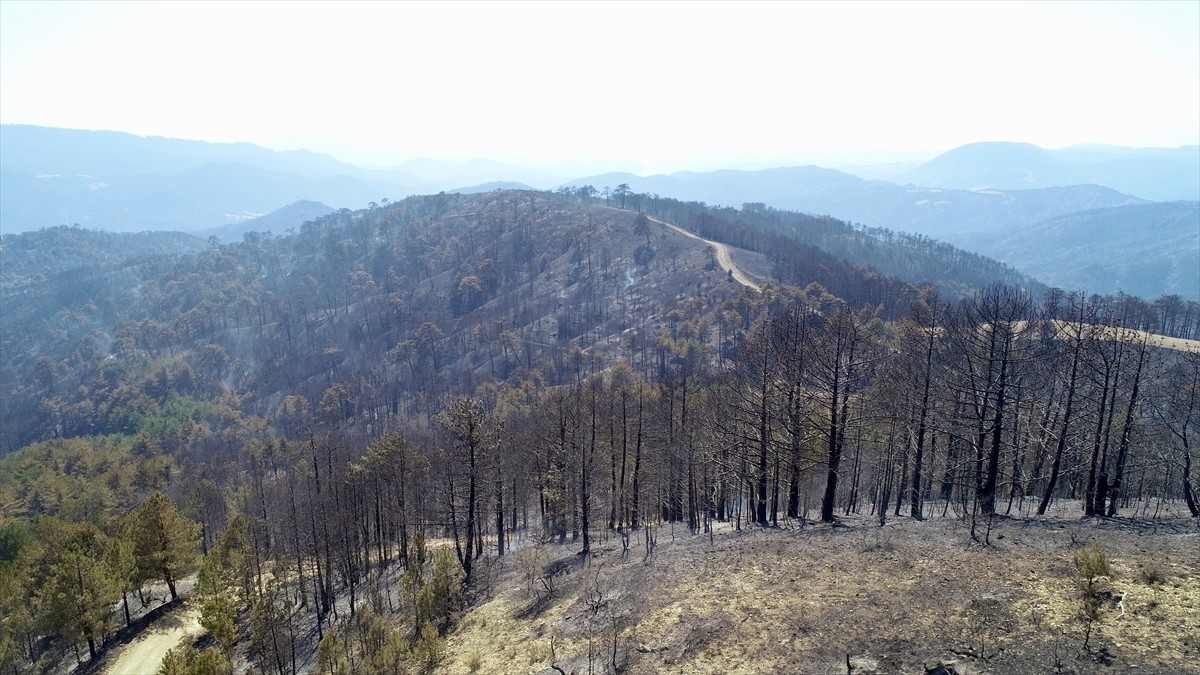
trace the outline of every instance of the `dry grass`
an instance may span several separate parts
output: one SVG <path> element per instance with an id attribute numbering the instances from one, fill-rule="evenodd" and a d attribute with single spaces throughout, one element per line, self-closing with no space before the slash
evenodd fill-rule
<path id="1" fill-rule="evenodd" d="M 552 673 L 552 662 L 568 673 L 611 672 L 614 633 L 620 670 L 630 673 L 845 673 L 849 657 L 857 674 L 922 672 L 922 666 L 951 661 L 959 673 L 1072 672 L 1092 672 L 1108 662 L 1117 672 L 1200 673 L 1200 528 L 1189 519 L 1168 519 L 1152 525 L 1130 520 L 1000 519 L 992 530 L 993 547 L 970 544 L 966 528 L 953 518 L 919 522 L 899 518 L 883 529 L 853 517 L 839 527 L 815 525 L 793 530 L 719 527 L 712 540 L 660 527 L 657 550 L 648 560 L 635 541 L 626 560 L 613 540 L 587 563 L 577 562 L 573 546 L 546 546 L 547 560 L 568 561 L 567 570 L 555 578 L 554 596 L 526 592 L 515 556 L 506 556 L 494 594 L 471 609 L 449 639 L 449 654 L 440 672 L 522 673 Z M 1073 555 L 1092 541 L 1100 541 L 1113 567 L 1113 577 L 1100 580 L 1100 589 L 1111 597 L 1085 651 Z"/>
<path id="2" fill-rule="evenodd" d="M 1100 326 L 1099 339 L 1108 340 L 1115 340 L 1130 343 L 1139 343 L 1144 340 L 1151 346 L 1165 349 L 1195 353 L 1200 353 L 1200 341 L 1169 337 L 1130 328 L 1107 326 Z M 1066 327 L 1069 323 L 1065 321 L 1057 320 L 1053 322 L 1058 330 L 1060 337 L 1066 339 Z"/>

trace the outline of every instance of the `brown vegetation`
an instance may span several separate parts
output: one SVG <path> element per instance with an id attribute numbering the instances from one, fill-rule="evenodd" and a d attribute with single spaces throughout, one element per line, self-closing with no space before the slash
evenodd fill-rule
<path id="1" fill-rule="evenodd" d="M 1200 558 L 1200 530 L 1185 518 L 1129 523 L 1054 518 L 1002 519 L 995 524 L 990 548 L 971 544 L 967 526 L 953 518 L 920 522 L 902 519 L 882 528 L 865 518 L 850 518 L 837 527 L 817 525 L 787 529 L 719 527 L 711 539 L 661 527 L 653 556 L 625 555 L 612 539 L 588 563 L 558 577 L 554 594 L 545 600 L 519 582 L 523 563 L 507 564 L 493 594 L 466 613 L 450 638 L 443 673 L 468 673 L 466 654 L 479 657 L 482 671 L 492 673 L 551 673 L 553 664 L 568 672 L 615 672 L 608 666 L 616 625 L 617 673 L 845 673 L 847 657 L 857 673 L 918 673 L 941 662 L 961 673 L 1090 673 L 1109 665 L 1119 671 L 1172 674 L 1200 672 L 1199 581 L 1193 561 Z M 1102 542 L 1113 568 L 1112 579 L 1101 580 L 1104 601 L 1087 647 L 1085 623 L 1080 620 L 1074 555 L 1090 542 Z M 598 586 L 608 604 L 598 616 L 591 601 Z M 1150 585 L 1138 573 L 1151 566 L 1163 579 Z M 548 557 L 571 553 L 551 544 Z"/>

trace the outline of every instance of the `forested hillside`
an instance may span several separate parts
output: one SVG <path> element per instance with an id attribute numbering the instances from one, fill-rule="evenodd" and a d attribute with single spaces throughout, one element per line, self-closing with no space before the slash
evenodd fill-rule
<path id="1" fill-rule="evenodd" d="M 989 242 L 980 242 L 979 250 L 1003 260 L 1053 285 L 1068 288 L 1088 288 L 1110 293 L 1119 289 L 1131 295 L 1179 295 L 1186 299 L 1200 299 L 1200 201 L 1142 204 L 1078 212 L 1014 230 Z"/>
<path id="2" fill-rule="evenodd" d="M 174 257 L 181 254 L 203 250 L 205 241 L 196 236 L 173 232 L 111 233 L 85 229 L 76 225 L 55 227 L 18 235 L 4 235 L 0 242 L 0 287 L 6 293 L 36 290 L 63 272 L 87 275 L 99 269 L 112 269 L 132 266 L 137 258 L 160 257 Z M 82 290 L 79 294 L 94 297 L 89 290 Z"/>
<path id="3" fill-rule="evenodd" d="M 746 290 L 723 275 L 706 247 L 649 221 L 637 222 L 638 208 L 749 252 L 745 261 L 765 279 L 800 287 L 814 284 L 855 306 L 870 304 L 889 320 L 901 317 L 920 283 L 936 284 L 953 298 L 996 279 L 1040 289 L 999 264 L 932 241 L 749 205 L 739 212 L 624 192 L 605 205 L 592 194 L 507 192 L 415 198 L 358 212 L 343 210 L 311 222 L 289 237 L 248 233 L 240 243 L 210 246 L 191 255 L 172 255 L 200 243 L 186 235 L 110 235 L 70 227 L 6 237 L 4 302 L 8 319 L 0 329 L 5 359 L 4 449 L 52 436 L 139 431 L 134 409 L 151 415 L 175 395 L 204 400 L 227 390 L 244 397 L 243 412 L 267 418 L 286 396 L 301 395 L 316 404 L 331 390 L 356 402 L 345 410 L 433 411 L 446 392 L 471 391 L 481 381 L 539 370 L 555 384 L 582 368 L 585 356 L 597 368 L 623 355 L 647 377 L 666 361 L 660 336 L 678 340 L 678 324 L 699 321 L 703 331 L 698 340 L 710 354 L 732 349 L 735 326 L 747 326 Z M 157 391 L 138 397 L 146 377 L 158 380 Z"/>
<path id="4" fill-rule="evenodd" d="M 171 653 L 165 672 L 228 672 L 232 663 L 276 673 L 428 671 L 447 664 L 447 641 L 468 608 L 487 601 L 513 552 L 534 603 L 521 618 L 538 617 L 565 577 L 581 589 L 580 621 L 528 661 L 535 671 L 568 662 L 602 671 L 653 672 L 659 655 L 638 649 L 597 569 L 579 567 L 606 547 L 625 555 L 637 536 L 650 559 L 660 526 L 681 537 L 860 520 L 959 518 L 963 541 L 991 547 L 998 520 L 1060 512 L 1109 518 L 1155 509 L 1198 517 L 1194 447 L 1200 424 L 1199 305 L 1177 299 L 1094 296 L 1046 288 L 996 263 L 930 240 L 747 204 L 742 209 L 712 208 L 632 192 L 624 185 L 604 196 L 592 188 L 434 195 L 328 214 L 283 237 L 247 233 L 239 243 L 209 242 L 202 251 L 114 258 L 34 280 L 29 264 L 3 290 L 0 490 L 0 671 L 52 671 L 59 663 L 97 659 L 146 586 L 174 598 L 178 581 L 197 569 L 195 597 L 210 642 Z M 1059 643 L 1030 630 L 1031 650 L 1018 658 L 979 650 L 969 657 L 997 672 L 1029 672 L 1030 664 L 1048 664 Z M 10 245 L 37 260 L 55 260 L 51 231 L 4 239 L 6 275 Z M 761 291 L 738 282 L 711 246 L 655 221 L 669 222 L 732 248 L 731 261 L 761 284 Z M 1059 632 L 1083 625 L 1069 612 L 1037 616 Z M 1110 643 L 1108 656 L 1126 664 L 1132 652 Z M 1163 346 L 1135 329 L 1181 338 Z M 1161 600 L 1175 618 L 1176 597 Z"/>

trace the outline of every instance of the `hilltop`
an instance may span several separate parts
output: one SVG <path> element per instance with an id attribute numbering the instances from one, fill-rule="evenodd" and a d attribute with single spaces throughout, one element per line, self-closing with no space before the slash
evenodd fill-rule
<path id="1" fill-rule="evenodd" d="M 639 225 L 637 212 L 570 195 L 510 190 L 420 197 L 355 212 L 337 211 L 306 222 L 294 233 L 272 236 L 250 231 L 239 241 L 213 247 L 190 235 L 113 235 L 69 227 L 5 237 L 5 322 L 0 332 L 5 376 L 4 437 L 9 450 L 59 429 L 70 434 L 138 430 L 134 420 L 105 413 L 123 391 L 105 378 L 116 366 L 95 361 L 109 355 L 133 366 L 119 377 L 140 379 L 139 369 L 168 357 L 194 373 L 212 370 L 208 361 L 219 350 L 219 379 L 207 379 L 202 392 L 228 387 L 245 395 L 244 413 L 268 416 L 285 396 L 302 395 L 316 402 L 339 382 L 356 402 L 340 412 L 348 417 L 379 406 L 393 411 L 419 412 L 430 394 L 533 373 L 561 382 L 582 369 L 624 357 L 645 373 L 662 368 L 661 335 L 677 336 L 680 325 L 698 326 L 700 340 L 717 355 L 732 348 L 731 311 L 747 318 L 744 294 L 753 292 L 721 266 L 729 257 L 754 284 L 816 284 L 854 303 L 881 303 L 889 316 L 903 311 L 917 284 L 936 284 L 955 295 L 998 278 L 1033 284 L 986 259 L 931 242 L 855 228 L 835 220 L 763 209 L 721 211 L 669 201 L 638 203 L 660 215 Z M 729 246 L 720 250 L 668 224 L 673 222 Z"/>

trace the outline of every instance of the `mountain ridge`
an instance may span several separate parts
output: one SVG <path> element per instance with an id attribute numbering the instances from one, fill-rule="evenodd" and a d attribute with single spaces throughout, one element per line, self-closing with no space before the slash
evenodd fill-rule
<path id="1" fill-rule="evenodd" d="M 911 170 L 895 177 L 896 181 L 950 189 L 988 187 L 1002 190 L 1039 188 L 1077 184 L 1095 184 L 1152 201 L 1200 200 L 1200 146 L 1192 145 L 1175 148 L 1128 148 L 1095 145 L 1073 146 L 1059 150 L 1047 150 L 1029 143 L 983 142 L 964 145 L 946 152 Z"/>
<path id="2" fill-rule="evenodd" d="M 748 171 L 728 170 L 639 177 L 631 174 L 613 173 L 573 180 L 568 186 L 614 187 L 624 183 L 636 192 L 654 193 L 679 199 L 738 207 L 746 203 L 765 203 L 777 208 L 816 214 L 826 214 L 845 220 L 933 237 L 969 248 L 970 239 L 978 233 L 1011 228 L 1080 210 L 1145 202 L 1100 186 L 1088 185 L 1020 190 L 952 190 L 899 185 L 887 181 L 862 179 L 847 172 L 811 166 Z"/>
<path id="3" fill-rule="evenodd" d="M 1128 205 L 1070 213 L 1026 226 L 980 246 L 981 252 L 1007 263 L 1052 285 L 1068 289 L 1085 288 L 1095 292 L 1109 294 L 1119 291 L 1143 297 L 1179 295 L 1192 300 L 1200 300 L 1200 201 L 1178 201 Z M 1144 232 L 1153 232 L 1153 238 L 1143 236 Z M 1129 255 L 1132 250 L 1139 250 L 1139 255 Z"/>
<path id="4" fill-rule="evenodd" d="M 100 132 L 8 125 L 0 126 L 0 230 L 14 232 L 72 223 L 118 231 L 169 230 L 197 232 L 228 226 L 229 233 L 244 231 L 242 223 L 302 200 L 320 201 L 334 208 L 358 208 L 411 194 L 524 188 L 549 179 L 554 174 L 481 159 L 458 163 L 419 157 L 391 169 L 362 169 L 321 154 L 304 151 L 279 152 L 244 143 L 220 144 Z M 978 143 L 956 148 L 913 170 L 930 172 L 930 180 L 937 183 L 937 171 L 955 170 L 958 182 L 978 189 L 901 185 L 891 180 L 868 180 L 849 172 L 809 165 L 752 170 L 685 171 L 647 176 L 615 171 L 561 183 L 559 190 L 591 185 L 599 195 L 625 184 L 635 192 L 732 207 L 759 203 L 786 210 L 829 215 L 847 221 L 930 237 L 977 252 L 1017 231 L 1026 231 L 1029 249 L 1042 251 L 1047 245 L 1032 238 L 1039 230 L 1025 228 L 1076 212 L 1148 203 L 1143 198 L 1095 183 L 1031 187 L 1027 184 L 1066 182 L 1080 166 L 1102 178 L 1124 167 L 1141 167 L 1149 181 L 1166 184 L 1161 172 L 1176 172 L 1185 183 L 1197 170 L 1170 169 L 1200 150 L 1195 146 L 1149 149 L 1078 146 L 1052 151 L 1021 143 Z M 1129 230 L 1115 254 L 1145 257 L 1157 249 L 1152 230 Z M 1004 174 L 1027 189 L 982 188 Z M 1027 260 L 1011 247 L 998 254 L 1010 261 Z M 492 180 L 507 173 L 529 177 L 527 181 Z M 1145 288 L 1148 296 L 1168 290 Z"/>

